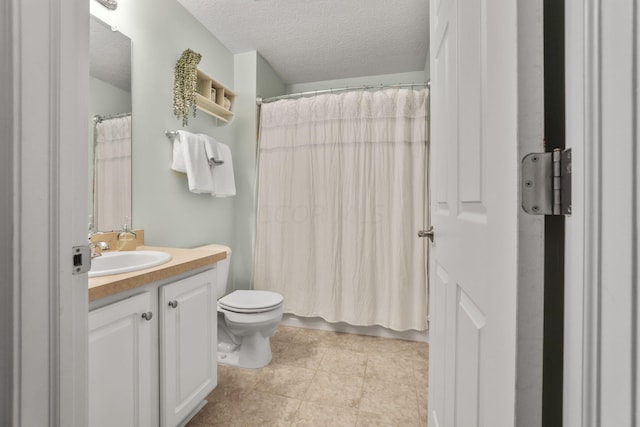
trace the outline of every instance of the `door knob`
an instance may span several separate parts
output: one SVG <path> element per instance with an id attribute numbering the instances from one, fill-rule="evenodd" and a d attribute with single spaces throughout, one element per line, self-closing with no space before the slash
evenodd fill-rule
<path id="1" fill-rule="evenodd" d="M 148 321 L 152 319 L 153 315 L 153 313 L 151 312 L 144 312 L 141 317 L 146 320 Z"/>
<path id="2" fill-rule="evenodd" d="M 178 306 L 178 302 L 177 300 L 173 300 L 168 303 L 168 305 L 172 308 L 176 308 Z"/>
<path id="3" fill-rule="evenodd" d="M 417 232 L 417 236 L 421 238 L 428 237 L 432 243 L 434 240 L 434 229 L 432 225 L 428 230 L 420 230 Z"/>

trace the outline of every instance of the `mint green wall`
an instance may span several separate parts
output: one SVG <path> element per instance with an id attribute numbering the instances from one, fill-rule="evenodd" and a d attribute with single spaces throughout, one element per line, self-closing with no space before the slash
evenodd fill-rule
<path id="1" fill-rule="evenodd" d="M 259 97 L 266 98 L 286 94 L 286 86 L 267 61 L 259 54 L 257 56 L 257 94 Z"/>
<path id="2" fill-rule="evenodd" d="M 233 271 L 234 279 L 232 285 L 234 289 L 248 289 L 252 287 L 254 251 L 256 215 L 255 201 L 257 162 L 257 131 L 256 100 L 257 96 L 273 96 L 285 94 L 285 85 L 268 63 L 256 51 L 235 55 L 235 83 L 237 98 L 237 106 L 235 122 L 236 130 L 236 143 L 234 147 L 234 167 L 236 167 L 236 185 L 239 193 L 236 199 L 236 205 L 234 231 L 235 238 L 233 250 Z"/>
<path id="3" fill-rule="evenodd" d="M 253 258 L 253 246 L 255 231 L 255 205 L 254 207 L 256 140 L 256 108 L 255 104 L 257 75 L 256 60 L 257 53 L 255 51 L 236 55 L 234 60 L 235 66 L 236 108 L 236 117 L 234 123 L 236 127 L 236 142 L 233 148 L 234 164 L 236 179 L 237 194 L 235 202 L 234 242 L 233 251 L 233 276 L 232 289 L 250 289 L 252 280 Z"/>
<path id="4" fill-rule="evenodd" d="M 234 56 L 177 2 L 173 0 L 136 0 L 119 2 L 117 11 L 109 11 L 96 2 L 91 2 L 91 13 L 116 28 L 132 39 L 133 136 L 133 225 L 145 229 L 146 244 L 179 247 L 192 247 L 212 242 L 234 246 L 234 197 L 220 199 L 189 193 L 185 175 L 171 171 L 172 145 L 164 134 L 165 130 L 181 129 L 181 122 L 176 119 L 172 110 L 172 86 L 174 65 L 184 49 L 189 48 L 202 54 L 199 68 L 230 88 L 234 89 Z M 235 124 L 217 126 L 214 118 L 199 111 L 196 118 L 189 121 L 188 131 L 209 134 L 232 147 L 235 143 Z"/>
<path id="5" fill-rule="evenodd" d="M 90 120 L 96 114 L 104 116 L 108 115 L 131 112 L 131 95 L 130 93 L 94 77 L 90 77 L 89 81 L 90 85 Z"/>
<path id="6" fill-rule="evenodd" d="M 343 79 L 294 84 L 286 86 L 287 93 L 296 93 L 317 90 L 324 90 L 334 88 L 340 88 L 352 86 L 388 84 L 407 83 L 419 83 L 425 81 L 425 75 L 422 70 L 417 72 L 411 72 L 391 74 L 358 77 Z"/>
<path id="7" fill-rule="evenodd" d="M 133 225 L 145 229 L 146 243 L 150 245 L 182 247 L 193 247 L 210 243 L 218 243 L 230 246 L 233 252 L 228 290 L 251 288 L 255 232 L 255 201 L 257 154 L 257 135 L 256 96 L 270 97 L 293 92 L 367 84 L 424 82 L 424 72 L 394 74 L 291 85 L 285 85 L 268 63 L 256 51 L 233 55 L 175 0 L 136 0 L 120 2 L 117 11 L 110 11 L 91 1 L 91 13 L 132 39 L 133 135 Z M 231 124 L 217 124 L 214 118 L 201 112 L 189 121 L 188 131 L 209 134 L 230 146 L 233 156 L 237 193 L 235 197 L 220 199 L 189 193 L 185 175 L 170 170 L 172 146 L 164 134 L 165 130 L 182 129 L 181 124 L 172 114 L 172 90 L 173 68 L 182 51 L 189 47 L 203 55 L 199 68 L 235 92 L 234 119 Z"/>
<path id="8" fill-rule="evenodd" d="M 430 58 L 428 53 L 425 65 L 424 73 L 425 81 L 429 81 L 430 79 Z"/>
<path id="9" fill-rule="evenodd" d="M 228 289 L 245 289 L 251 287 L 255 230 L 255 197 L 257 134 L 256 99 L 259 89 L 269 97 L 285 93 L 285 85 L 262 57 L 254 51 L 234 56 L 181 6 L 174 0 L 137 0 L 121 2 L 117 11 L 108 11 L 95 2 L 91 2 L 91 13 L 119 30 L 132 39 L 133 132 L 133 222 L 136 227 L 145 228 L 145 242 L 150 245 L 181 247 L 193 247 L 210 243 L 218 243 L 230 246 L 233 252 Z M 201 112 L 189 121 L 188 131 L 206 133 L 229 145 L 232 152 L 236 182 L 237 196 L 221 199 L 189 193 L 187 186 L 186 177 L 170 170 L 172 146 L 164 134 L 165 130 L 181 129 L 181 124 L 172 114 L 172 88 L 173 68 L 182 51 L 188 47 L 204 55 L 198 68 L 235 91 L 234 119 L 231 124 L 216 125 L 215 119 Z"/>

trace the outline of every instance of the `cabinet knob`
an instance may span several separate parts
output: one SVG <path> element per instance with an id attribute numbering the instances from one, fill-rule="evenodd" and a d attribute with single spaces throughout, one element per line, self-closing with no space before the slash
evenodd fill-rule
<path id="1" fill-rule="evenodd" d="M 153 313 L 151 312 L 146 312 L 142 314 L 142 318 L 148 321 L 152 319 L 153 315 Z"/>
<path id="2" fill-rule="evenodd" d="M 172 308 L 176 308 L 178 306 L 178 302 L 177 300 L 172 300 L 174 301 L 171 301 L 167 304 Z"/>

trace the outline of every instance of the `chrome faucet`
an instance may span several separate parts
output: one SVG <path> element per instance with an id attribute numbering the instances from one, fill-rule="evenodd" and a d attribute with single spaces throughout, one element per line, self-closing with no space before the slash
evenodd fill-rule
<path id="1" fill-rule="evenodd" d="M 92 237 L 95 235 L 102 234 L 104 233 L 98 232 L 90 231 L 88 235 L 89 246 L 91 253 L 91 259 L 101 256 L 103 250 L 109 250 L 110 248 L 109 244 L 105 241 L 100 241 L 92 242 Z"/>
<path id="2" fill-rule="evenodd" d="M 89 245 L 91 252 L 91 259 L 101 256 L 103 250 L 109 250 L 110 248 L 109 244 L 107 242 L 103 241 L 99 241 L 95 242 L 91 242 Z"/>

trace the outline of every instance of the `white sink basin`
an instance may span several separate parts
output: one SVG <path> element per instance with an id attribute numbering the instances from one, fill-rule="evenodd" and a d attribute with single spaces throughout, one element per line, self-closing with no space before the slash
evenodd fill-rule
<path id="1" fill-rule="evenodd" d="M 112 252 L 104 253 L 100 256 L 92 259 L 92 265 L 88 275 L 90 277 L 95 277 L 122 273 L 136 271 L 160 265 L 169 261 L 171 257 L 168 253 L 156 251 L 134 251 Z"/>

